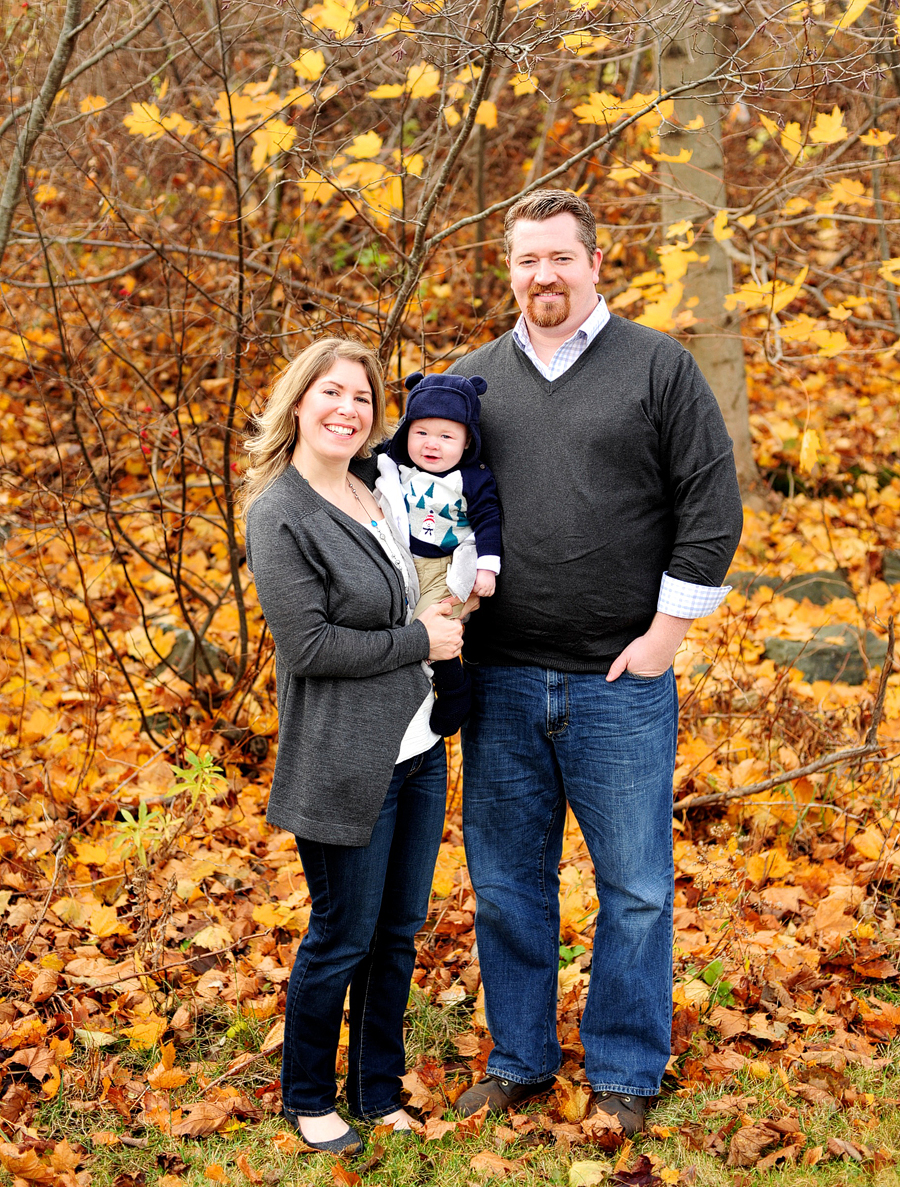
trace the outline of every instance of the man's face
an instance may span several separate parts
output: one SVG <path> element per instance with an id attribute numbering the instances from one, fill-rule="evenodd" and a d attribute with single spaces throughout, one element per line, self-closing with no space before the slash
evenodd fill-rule
<path id="1" fill-rule="evenodd" d="M 596 287 L 602 255 L 598 249 L 590 257 L 578 237 L 578 225 L 574 216 L 564 212 L 542 221 L 518 220 L 513 227 L 511 252 L 508 260 L 512 289 L 519 307 L 531 325 L 542 328 L 559 328 L 566 333 L 574 332 L 591 313 L 597 302 Z"/>

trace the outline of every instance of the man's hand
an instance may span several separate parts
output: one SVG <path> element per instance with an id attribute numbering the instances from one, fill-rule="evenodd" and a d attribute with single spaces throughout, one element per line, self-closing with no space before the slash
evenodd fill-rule
<path id="1" fill-rule="evenodd" d="M 615 681 L 626 669 L 639 676 L 658 677 L 668 670 L 693 620 L 678 618 L 658 612 L 646 634 L 632 641 L 614 661 L 606 678 L 608 682 Z"/>
<path id="2" fill-rule="evenodd" d="M 478 569 L 476 573 L 476 578 L 473 587 L 473 592 L 480 597 L 488 597 L 494 594 L 496 586 L 496 576 L 491 570 L 483 569 Z"/>

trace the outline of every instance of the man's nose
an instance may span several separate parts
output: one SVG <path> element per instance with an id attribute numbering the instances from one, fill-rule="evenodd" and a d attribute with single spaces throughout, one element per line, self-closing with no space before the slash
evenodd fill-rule
<path id="1" fill-rule="evenodd" d="M 555 273 L 551 261 L 543 259 L 538 261 L 534 279 L 537 284 L 545 285 L 551 283 L 555 278 Z"/>

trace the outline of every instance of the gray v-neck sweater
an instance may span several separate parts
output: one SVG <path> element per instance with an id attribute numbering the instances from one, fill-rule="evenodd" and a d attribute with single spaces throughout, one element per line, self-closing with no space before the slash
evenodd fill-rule
<path id="1" fill-rule="evenodd" d="M 370 531 L 317 494 L 291 465 L 251 505 L 246 524 L 247 564 L 254 577 L 262 610 L 275 642 L 279 732 L 276 766 L 266 820 L 308 840 L 359 847 L 367 845 L 388 789 L 403 735 L 430 688 L 422 663 L 430 651 L 427 630 L 419 620 L 406 626 L 406 596 L 401 576 Z"/>
<path id="2" fill-rule="evenodd" d="M 466 630 L 466 659 L 479 663 L 539 665 L 570 672 L 605 672 L 624 647 L 647 630 L 655 612 L 663 573 L 695 585 L 720 586 L 741 536 L 742 510 L 730 439 L 714 396 L 690 353 L 669 336 L 614 315 L 581 357 L 556 380 L 545 380 L 508 333 L 454 363 L 453 373 L 484 376 L 488 386 L 482 398 L 482 456 L 496 478 L 501 502 L 504 561 L 494 597 L 484 599 Z"/>

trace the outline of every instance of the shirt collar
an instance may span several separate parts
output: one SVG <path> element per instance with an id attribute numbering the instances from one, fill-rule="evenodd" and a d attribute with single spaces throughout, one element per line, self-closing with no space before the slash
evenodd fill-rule
<path id="1" fill-rule="evenodd" d="M 585 320 L 561 346 L 582 335 L 590 342 L 600 331 L 609 319 L 609 312 L 603 296 L 597 293 L 597 304 Z M 524 314 L 521 314 L 513 329 L 513 334 L 520 346 L 527 350 L 531 345 L 530 336 Z"/>

